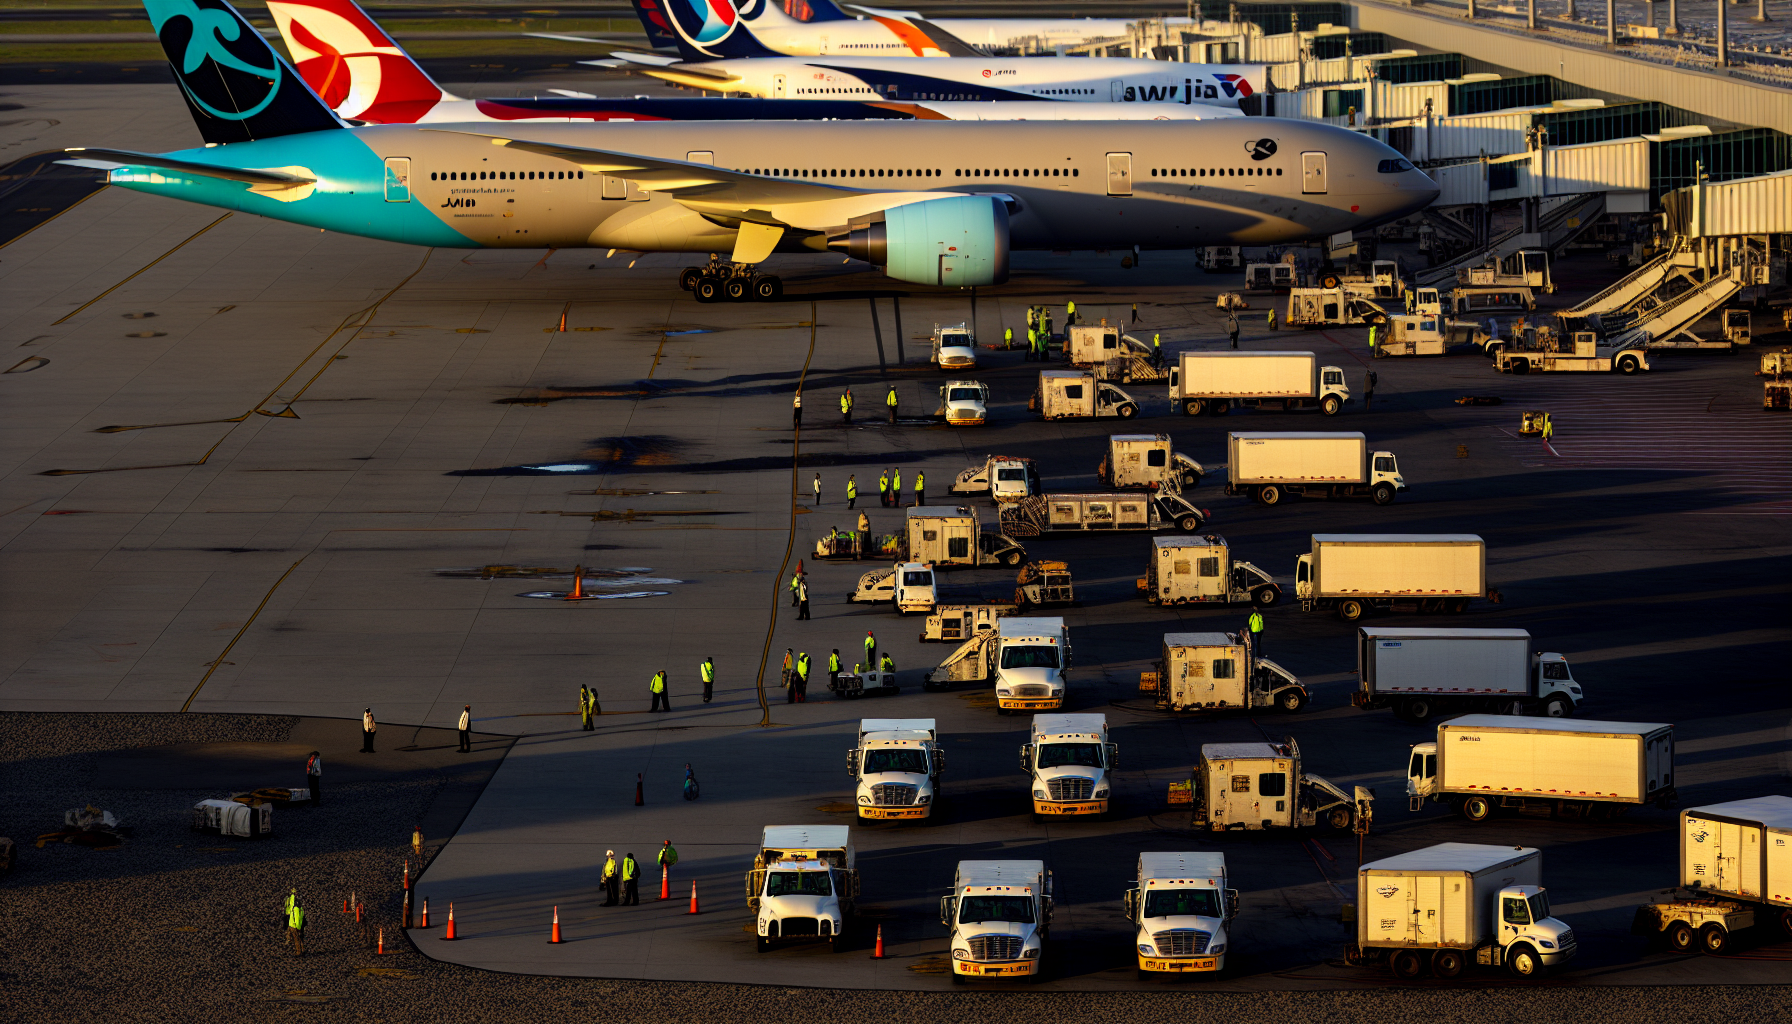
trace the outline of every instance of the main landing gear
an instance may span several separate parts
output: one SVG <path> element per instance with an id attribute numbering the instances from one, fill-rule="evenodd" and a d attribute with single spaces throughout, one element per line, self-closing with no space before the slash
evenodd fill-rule
<path id="1" fill-rule="evenodd" d="M 682 289 L 692 292 L 699 302 L 734 301 L 771 301 L 782 296 L 782 283 L 777 276 L 759 273 L 752 265 L 733 263 L 713 258 L 708 264 L 700 267 L 687 267 L 680 274 L 679 282 Z"/>

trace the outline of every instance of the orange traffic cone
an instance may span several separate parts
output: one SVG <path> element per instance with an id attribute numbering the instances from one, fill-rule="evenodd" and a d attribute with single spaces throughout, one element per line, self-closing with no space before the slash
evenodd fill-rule
<path id="1" fill-rule="evenodd" d="M 408 891 L 411 887 L 408 866 L 408 858 L 404 864 L 402 888 Z"/>
<path id="2" fill-rule="evenodd" d="M 378 933 L 378 939 L 376 951 L 376 955 L 385 955 L 383 940 L 383 928 L 381 928 Z"/>
<path id="3" fill-rule="evenodd" d="M 429 910 L 427 897 L 425 897 L 422 904 L 421 917 L 419 924 L 420 929 L 427 929 L 430 927 L 429 920 Z"/>
<path id="4" fill-rule="evenodd" d="M 691 891 L 690 907 L 688 913 L 691 915 L 696 915 L 700 913 L 697 892 L 697 885 L 693 879 Z"/>
<path id="5" fill-rule="evenodd" d="M 551 935 L 549 942 L 553 944 L 563 943 L 560 923 L 558 919 L 558 909 L 556 904 L 553 909 L 553 917 Z"/>
<path id="6" fill-rule="evenodd" d="M 582 566 L 575 566 L 575 576 L 573 589 L 564 596 L 563 600 L 581 600 L 585 597 L 582 592 Z"/>
<path id="7" fill-rule="evenodd" d="M 454 914 L 453 903 L 451 902 L 449 908 L 445 934 L 440 938 L 443 940 L 453 940 L 457 939 L 456 928 Z"/>
<path id="8" fill-rule="evenodd" d="M 364 904 L 357 900 L 355 904 L 355 916 L 357 924 L 361 923 L 363 919 Z"/>
<path id="9" fill-rule="evenodd" d="M 350 912 L 350 899 L 345 897 L 341 913 L 346 914 Z"/>
<path id="10" fill-rule="evenodd" d="M 877 928 L 874 952 L 871 958 L 876 959 L 886 958 L 882 933 L 882 927 L 880 923 Z"/>
<path id="11" fill-rule="evenodd" d="M 570 301 L 562 312 L 557 327 L 557 332 L 567 332 L 567 319 L 570 306 Z"/>
<path id="12" fill-rule="evenodd" d="M 669 867 L 666 865 L 662 865 L 662 885 L 659 900 L 670 900 L 669 881 Z"/>

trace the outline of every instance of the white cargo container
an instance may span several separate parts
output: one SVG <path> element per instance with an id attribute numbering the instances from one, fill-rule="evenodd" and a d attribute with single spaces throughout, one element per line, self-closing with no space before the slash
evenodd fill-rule
<path id="1" fill-rule="evenodd" d="M 765 826 L 760 849 L 745 879 L 748 907 L 756 912 L 757 951 L 766 952 L 775 943 L 786 940 L 831 942 L 834 952 L 842 950 L 848 925 L 859 890 L 859 880 L 849 826 L 839 825 Z"/>
<path id="2" fill-rule="evenodd" d="M 906 819 L 926 819 L 937 802 L 939 776 L 944 768 L 945 757 L 934 719 L 863 719 L 860 724 L 857 745 L 847 752 L 848 773 L 857 780 L 856 797 L 859 820 Z"/>
<path id="3" fill-rule="evenodd" d="M 1292 351 L 1235 352 L 1182 352 L 1170 375 L 1169 396 L 1171 404 L 1191 416 L 1208 412 L 1222 416 L 1235 404 L 1246 407 L 1271 407 L 1284 410 L 1318 407 L 1326 416 L 1335 415 L 1352 399 L 1341 369 L 1334 366 L 1319 367 L 1315 353 Z"/>
<path id="4" fill-rule="evenodd" d="M 1123 904 L 1129 920 L 1136 926 L 1137 965 L 1141 979 L 1151 972 L 1220 974 L 1224 969 L 1229 940 L 1228 925 L 1237 913 L 1238 893 L 1229 886 L 1224 855 L 1218 852 L 1140 853 L 1135 886 L 1124 895 Z"/>
<path id="5" fill-rule="evenodd" d="M 1522 629 L 1404 628 L 1361 628 L 1358 635 L 1358 689 L 1352 693 L 1352 704 L 1362 710 L 1393 707 L 1398 718 L 1422 723 L 1437 715 L 1480 711 L 1515 714 L 1537 713 L 1554 719 L 1572 714 L 1585 698 L 1563 654 L 1533 651 L 1530 633 Z"/>
<path id="6" fill-rule="evenodd" d="M 1229 434 L 1228 495 L 1250 495 L 1264 505 L 1276 505 L 1286 496 L 1324 498 L 1370 497 L 1377 505 L 1391 504 L 1396 493 L 1407 489 L 1393 453 L 1382 451 L 1370 453 L 1364 434 L 1352 432 L 1234 432 Z"/>
<path id="7" fill-rule="evenodd" d="M 1479 714 L 1462 716 L 1439 724 L 1436 741 L 1411 746 L 1407 787 L 1410 809 L 1417 810 L 1426 801 L 1448 803 L 1470 822 L 1486 822 L 1501 811 L 1547 810 L 1557 818 L 1616 818 L 1629 807 L 1652 802 L 1664 810 L 1675 802 L 1673 728 L 1670 724 L 1536 719 Z"/>
<path id="8" fill-rule="evenodd" d="M 1792 796 L 1773 795 L 1685 809 L 1681 814 L 1680 883 L 1682 887 L 1760 903 L 1772 908 L 1792 908 Z M 1792 939 L 1792 913 L 1777 914 L 1784 933 Z"/>
<path id="9" fill-rule="evenodd" d="M 1110 434 L 1108 451 L 1097 469 L 1098 477 L 1104 485 L 1121 489 L 1136 488 L 1154 490 L 1163 488 L 1186 490 L 1196 487 L 1204 475 L 1204 466 L 1185 454 L 1174 450 L 1172 438 L 1167 434 Z"/>
<path id="10" fill-rule="evenodd" d="M 1346 949 L 1345 962 L 1355 965 L 1387 963 L 1398 980 L 1410 981 L 1429 971 L 1443 980 L 1458 977 L 1469 964 L 1506 968 L 1517 978 L 1534 978 L 1574 957 L 1578 949 L 1571 927 L 1551 915 L 1547 891 L 1541 884 L 1541 852 L 1533 848 L 1446 843 L 1362 865 L 1357 872 L 1356 941 Z"/>
<path id="11" fill-rule="evenodd" d="M 951 966 L 954 977 L 1037 977 L 1045 971 L 1042 957 L 1048 938 L 1053 909 L 1051 872 L 1039 860 L 959 861 L 955 872 L 952 895 L 941 897 L 941 923 L 950 929 Z"/>
<path id="12" fill-rule="evenodd" d="M 1473 598 L 1492 596 L 1485 585 L 1485 544 L 1477 535 L 1313 534 L 1311 551 L 1297 558 L 1296 592 L 1304 611 L 1335 609 L 1344 621 L 1355 621 L 1371 611 L 1436 612 L 1465 610 Z"/>
<path id="13" fill-rule="evenodd" d="M 1045 816 L 1098 816 L 1109 811 L 1111 776 L 1117 765 L 1118 745 L 1110 742 L 1104 714 L 1040 714 L 1033 717 L 1028 744 L 1020 748 L 1021 770 L 1028 776 L 1032 811 L 1035 820 Z"/>
<path id="14" fill-rule="evenodd" d="M 1029 402 L 1029 408 L 1039 412 L 1045 420 L 1069 419 L 1112 418 L 1131 419 L 1139 413 L 1139 404 L 1118 387 L 1098 380 L 1092 372 L 1072 370 L 1048 370 L 1040 372 L 1039 388 Z"/>

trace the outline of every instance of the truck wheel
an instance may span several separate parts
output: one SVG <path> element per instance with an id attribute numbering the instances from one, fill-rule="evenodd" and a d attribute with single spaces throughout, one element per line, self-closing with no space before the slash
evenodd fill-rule
<path id="1" fill-rule="evenodd" d="M 1344 807 L 1335 807 L 1328 813 L 1327 822 L 1330 827 L 1336 830 L 1342 830 L 1348 828 L 1351 824 L 1351 811 Z"/>
<path id="2" fill-rule="evenodd" d="M 1364 612 L 1364 605 L 1357 599 L 1347 599 L 1340 602 L 1337 608 L 1338 615 L 1343 621 L 1352 622 L 1362 619 Z"/>
<path id="3" fill-rule="evenodd" d="M 1006 552 L 1002 557 L 1003 564 L 1010 567 L 1016 567 L 1020 565 L 1024 559 L 1024 552 L 1017 549 Z"/>
<path id="4" fill-rule="evenodd" d="M 1217 416 L 1224 416 L 1229 414 L 1230 408 L 1230 400 L 1217 400 L 1213 403 L 1212 410 L 1212 415 Z"/>
<path id="5" fill-rule="evenodd" d="M 1428 721 L 1436 712 L 1436 707 L 1430 699 L 1423 697 L 1408 698 L 1404 703 L 1405 716 L 1410 722 L 1421 723 Z"/>
<path id="6" fill-rule="evenodd" d="M 1782 909 L 1779 914 L 1777 921 L 1778 930 L 1782 938 L 1792 941 L 1792 909 Z"/>
<path id="7" fill-rule="evenodd" d="M 1189 416 L 1200 416 L 1204 409 L 1204 404 L 1202 400 L 1198 399 L 1192 399 L 1185 402 L 1184 407 L 1185 414 Z"/>
<path id="8" fill-rule="evenodd" d="M 1395 977 L 1405 982 L 1421 977 L 1425 967 L 1425 960 L 1418 951 L 1410 949 L 1402 949 L 1394 952 L 1390 957 L 1389 966 Z"/>
<path id="9" fill-rule="evenodd" d="M 1665 940 L 1668 948 L 1672 951 L 1678 953 L 1689 953 L 1693 951 L 1695 940 L 1695 933 L 1690 924 L 1684 921 L 1675 921 L 1666 929 Z"/>
<path id="10" fill-rule="evenodd" d="M 1550 718 L 1562 718 L 1567 717 L 1572 713 L 1572 708 L 1568 700 L 1558 695 L 1548 699 L 1543 706 L 1543 716 Z"/>
<path id="11" fill-rule="evenodd" d="M 1136 405 L 1130 403 L 1126 403 L 1119 406 L 1116 410 L 1118 417 L 1124 420 L 1129 420 L 1136 416 L 1138 409 Z"/>
<path id="12" fill-rule="evenodd" d="M 1291 714 L 1301 711 L 1307 703 L 1307 695 L 1299 689 L 1290 688 L 1280 692 L 1276 696 L 1276 706 L 1278 711 Z"/>
<path id="13" fill-rule="evenodd" d="M 1728 947 L 1728 934 L 1723 925 L 1714 922 L 1705 925 L 1699 931 L 1699 946 L 1702 952 L 1711 955 L 1720 955 L 1725 952 Z"/>
<path id="14" fill-rule="evenodd" d="M 843 933 L 834 935 L 830 943 L 830 951 L 837 954 L 845 951 L 846 947 L 846 936 Z"/>
<path id="15" fill-rule="evenodd" d="M 1257 497 L 1259 502 L 1265 506 L 1273 506 L 1279 503 L 1282 497 L 1281 489 L 1274 485 L 1266 485 L 1258 489 Z"/>
<path id="16" fill-rule="evenodd" d="M 1466 959 L 1461 950 L 1453 949 L 1440 949 L 1433 954 L 1431 968 L 1434 975 L 1441 979 L 1452 979 L 1461 975 L 1466 965 Z"/>
<path id="17" fill-rule="evenodd" d="M 1340 278 L 1335 274 L 1326 274 L 1321 279 L 1321 287 L 1325 289 L 1335 289 L 1339 287 L 1340 283 Z"/>
<path id="18" fill-rule="evenodd" d="M 1491 819 L 1494 808 L 1488 797 L 1477 795 L 1470 795 L 1463 800 L 1461 806 L 1461 812 L 1464 818 L 1473 823 L 1484 823 Z"/>
<path id="19" fill-rule="evenodd" d="M 1508 954 L 1507 966 L 1513 976 L 1526 980 L 1540 978 L 1546 970 L 1539 955 L 1533 947 L 1524 943 L 1514 944 Z"/>
<path id="20" fill-rule="evenodd" d="M 1201 520 L 1197 517 L 1193 515 L 1188 515 L 1178 520 L 1178 527 L 1185 533 L 1194 533 L 1201 527 Z"/>
<path id="21" fill-rule="evenodd" d="M 1281 596 L 1280 588 L 1272 583 L 1261 587 L 1252 593 L 1252 601 L 1256 606 L 1264 608 L 1272 607 L 1278 603 Z"/>
<path id="22" fill-rule="evenodd" d="M 1391 504 L 1395 497 L 1395 490 L 1392 485 L 1383 483 L 1375 485 L 1371 493 L 1373 502 L 1379 506 L 1385 506 Z"/>
<path id="23" fill-rule="evenodd" d="M 1638 372 L 1639 366 L 1638 360 L 1633 357 L 1626 356 L 1619 359 L 1617 366 L 1619 372 L 1624 375 L 1633 375 Z"/>
<path id="24" fill-rule="evenodd" d="M 1329 396 L 1321 402 L 1321 411 L 1326 416 L 1336 416 L 1341 410 L 1342 403 L 1335 395 Z"/>

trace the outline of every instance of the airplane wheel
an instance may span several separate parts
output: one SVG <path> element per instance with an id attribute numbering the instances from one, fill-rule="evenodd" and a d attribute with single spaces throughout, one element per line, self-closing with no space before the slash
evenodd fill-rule
<path id="1" fill-rule="evenodd" d="M 755 279 L 752 290 L 754 298 L 763 301 L 774 300 L 782 296 L 781 280 L 777 277 L 768 275 Z"/>
<path id="2" fill-rule="evenodd" d="M 700 267 L 687 267 L 680 273 L 679 284 L 682 290 L 691 291 L 695 288 L 696 283 L 704 275 Z"/>
<path id="3" fill-rule="evenodd" d="M 718 301 L 721 297 L 721 283 L 715 278 L 704 274 L 695 284 L 692 290 L 697 302 L 710 303 Z"/>
<path id="4" fill-rule="evenodd" d="M 749 295 L 749 282 L 741 277 L 730 277 L 723 286 L 723 291 L 728 301 L 735 302 L 745 301 Z"/>

